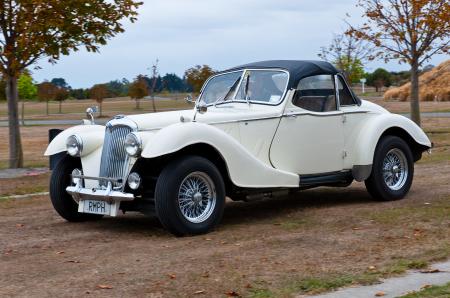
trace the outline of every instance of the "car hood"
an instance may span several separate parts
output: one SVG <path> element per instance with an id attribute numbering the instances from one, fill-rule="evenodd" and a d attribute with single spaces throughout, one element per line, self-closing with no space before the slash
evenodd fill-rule
<path id="1" fill-rule="evenodd" d="M 229 104 L 215 107 L 212 106 L 208 108 L 207 112 L 202 114 L 198 113 L 195 117 L 197 122 L 201 122 L 211 124 L 245 120 L 252 119 L 256 119 L 272 117 L 279 117 L 281 114 L 281 108 L 270 106 L 260 106 L 254 105 L 250 106 L 246 104 Z M 194 118 L 195 112 L 194 108 L 189 110 L 181 110 L 165 112 L 142 114 L 126 116 L 127 118 L 135 122 L 138 126 L 138 130 L 147 130 L 160 129 L 175 123 L 183 121 L 192 121 Z"/>

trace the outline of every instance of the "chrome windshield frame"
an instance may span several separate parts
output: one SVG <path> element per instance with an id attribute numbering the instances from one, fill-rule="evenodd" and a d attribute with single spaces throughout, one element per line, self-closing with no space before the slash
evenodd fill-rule
<path id="1" fill-rule="evenodd" d="M 244 68 L 246 69 L 237 70 L 226 72 L 211 76 L 204 84 L 201 90 L 197 101 L 196 102 L 196 108 L 202 101 L 202 97 L 206 87 L 212 79 L 216 78 L 216 77 L 232 73 L 242 72 L 240 80 L 235 91 L 234 92 L 233 97 L 229 100 L 223 101 L 221 100 L 206 104 L 207 107 L 212 106 L 219 106 L 223 104 L 234 103 L 242 103 L 249 104 L 247 103 L 255 104 L 275 106 L 282 104 L 285 99 L 286 95 L 288 91 L 288 87 L 290 79 L 290 74 L 287 70 L 280 68 Z M 265 102 L 267 101 L 248 100 L 250 101 L 244 100 L 237 100 L 236 97 L 239 90 L 244 79 L 245 73 L 248 71 L 265 71 L 282 72 L 287 74 L 287 78 L 283 93 L 282 94 L 279 101 L 275 103 Z"/>

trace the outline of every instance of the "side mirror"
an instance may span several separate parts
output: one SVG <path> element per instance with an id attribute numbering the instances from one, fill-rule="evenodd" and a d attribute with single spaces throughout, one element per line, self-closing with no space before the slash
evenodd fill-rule
<path id="1" fill-rule="evenodd" d="M 204 105 L 201 104 L 197 106 L 196 109 L 198 113 L 203 114 L 207 112 L 207 107 L 208 106 Z"/>
<path id="2" fill-rule="evenodd" d="M 98 112 L 98 108 L 97 106 L 93 106 L 86 109 L 86 116 L 91 120 L 91 124 L 95 124 L 95 121 L 94 114 Z"/>
<path id="3" fill-rule="evenodd" d="M 189 102 L 190 103 L 195 103 L 195 99 L 194 101 L 193 98 L 191 94 L 188 94 L 186 98 L 185 97 L 185 101 Z"/>

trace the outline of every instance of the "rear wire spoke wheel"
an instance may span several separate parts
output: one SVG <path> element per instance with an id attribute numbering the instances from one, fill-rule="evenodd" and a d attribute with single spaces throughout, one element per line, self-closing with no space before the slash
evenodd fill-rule
<path id="1" fill-rule="evenodd" d="M 400 149 L 394 148 L 389 151 L 385 157 L 383 161 L 383 175 L 384 181 L 389 188 L 393 190 L 398 190 L 402 188 L 406 182 L 408 177 L 408 167 L 407 160 L 405 155 Z"/>
<path id="2" fill-rule="evenodd" d="M 209 160 L 199 156 L 185 156 L 171 162 L 163 169 L 158 178 L 155 190 L 155 205 L 156 213 L 162 225 L 172 233 L 178 236 L 202 234 L 207 232 L 214 228 L 220 221 L 222 217 L 225 203 L 225 186 L 220 172 L 214 164 Z"/>
<path id="3" fill-rule="evenodd" d="M 384 136 L 379 142 L 376 148 L 372 170 L 370 177 L 365 182 L 366 188 L 373 198 L 378 200 L 387 201 L 396 200 L 404 198 L 409 191 L 412 184 L 414 169 L 414 164 L 411 150 L 407 143 L 401 138 L 394 136 Z"/>

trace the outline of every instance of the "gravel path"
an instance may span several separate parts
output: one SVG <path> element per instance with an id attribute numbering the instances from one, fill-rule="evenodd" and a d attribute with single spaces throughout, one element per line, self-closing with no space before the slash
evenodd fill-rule
<path id="1" fill-rule="evenodd" d="M 344 298 L 353 297 L 364 298 L 375 297 L 378 293 L 378 296 L 386 298 L 392 298 L 402 296 L 410 292 L 421 290 L 424 286 L 433 285 L 443 285 L 450 282 L 450 261 L 445 262 L 433 265 L 431 270 L 425 271 L 411 271 L 405 276 L 388 279 L 379 284 L 368 286 L 349 288 L 344 289 L 323 295 L 313 296 L 315 298 Z"/>

